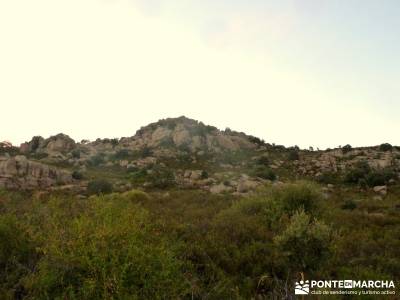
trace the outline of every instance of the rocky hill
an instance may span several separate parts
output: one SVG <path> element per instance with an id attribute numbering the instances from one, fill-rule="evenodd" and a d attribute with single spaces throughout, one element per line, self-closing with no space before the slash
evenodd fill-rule
<path id="1" fill-rule="evenodd" d="M 116 139 L 98 139 L 92 142 L 86 141 L 76 142 L 66 134 L 59 134 L 45 139 L 39 136 L 33 137 L 31 141 L 24 143 L 18 148 L 6 143 L 0 144 L 0 187 L 19 189 L 69 189 L 77 193 L 85 193 L 86 186 L 92 181 L 101 180 L 110 182 L 115 190 L 121 191 L 133 188 L 155 189 L 176 188 L 196 188 L 206 190 L 212 193 L 246 193 L 267 182 L 278 184 L 296 179 L 313 179 L 330 186 L 348 183 L 358 184 L 371 188 L 384 186 L 387 193 L 387 185 L 394 185 L 398 183 L 400 167 L 400 148 L 385 144 L 379 146 L 353 149 L 348 145 L 344 147 L 325 151 L 302 150 L 297 147 L 288 148 L 266 143 L 258 138 L 228 129 L 224 131 L 184 117 L 161 120 L 141 128 L 133 136 Z"/>

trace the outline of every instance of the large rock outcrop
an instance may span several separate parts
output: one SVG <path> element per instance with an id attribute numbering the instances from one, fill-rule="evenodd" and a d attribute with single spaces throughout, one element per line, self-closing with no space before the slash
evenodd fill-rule
<path id="1" fill-rule="evenodd" d="M 139 148 L 143 147 L 154 148 L 167 147 L 179 149 L 186 149 L 192 152 L 201 151 L 221 152 L 226 151 L 232 151 L 242 149 L 253 149 L 258 146 L 251 141 L 250 137 L 242 133 L 231 131 L 219 131 L 216 127 L 204 125 L 203 123 L 183 117 L 173 118 L 165 119 L 141 128 L 134 137 L 121 139 L 123 146 L 131 148 Z"/>
<path id="2" fill-rule="evenodd" d="M 41 163 L 30 161 L 24 156 L 19 155 L 19 156 L 9 158 L 5 157 L 0 157 L 0 187 L 11 189 L 45 189 L 53 186 L 72 183 L 73 181 L 72 177 L 70 173 Z"/>
<path id="3" fill-rule="evenodd" d="M 363 162 L 367 163 L 372 169 L 381 170 L 387 168 L 391 168 L 395 170 L 400 169 L 400 150 L 396 149 L 386 152 L 380 151 L 378 147 L 368 147 L 364 148 L 353 149 L 344 154 L 342 149 L 335 149 L 331 150 L 310 152 L 306 155 L 302 155 L 300 160 L 293 162 L 297 168 L 300 175 L 317 176 L 326 173 L 336 173 L 345 172 L 352 169 L 360 163 Z"/>
<path id="4" fill-rule="evenodd" d="M 75 148 L 76 144 L 74 140 L 67 135 L 63 134 L 57 134 L 59 135 L 52 136 L 46 139 L 40 136 L 33 137 L 31 141 L 21 144 L 20 149 L 21 153 L 44 153 L 50 155 L 57 155 L 61 153 L 67 153 Z"/>

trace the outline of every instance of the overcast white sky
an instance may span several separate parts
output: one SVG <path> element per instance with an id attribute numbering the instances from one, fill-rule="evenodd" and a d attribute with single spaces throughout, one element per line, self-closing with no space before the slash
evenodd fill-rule
<path id="1" fill-rule="evenodd" d="M 47 136 L 63 132 L 78 140 L 85 138 L 132 136 L 139 127 L 162 118 L 185 115 L 223 129 L 227 127 L 261 137 L 268 142 L 287 145 L 311 146 L 323 148 L 347 144 L 358 145 L 373 145 L 385 142 L 400 144 L 400 83 L 400 5 L 398 1 L 334 0 L 229 0 L 184 1 L 180 0 L 14 0 L 0 2 L 0 140 L 8 140 L 17 144 L 37 135 Z"/>

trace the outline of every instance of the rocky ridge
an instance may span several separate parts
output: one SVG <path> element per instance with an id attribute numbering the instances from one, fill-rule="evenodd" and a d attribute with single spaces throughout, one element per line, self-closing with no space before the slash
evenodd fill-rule
<path id="1" fill-rule="evenodd" d="M 197 188 L 216 193 L 247 193 L 268 182 L 279 184 L 281 181 L 306 178 L 318 179 L 328 174 L 340 177 L 350 170 L 356 168 L 359 163 L 366 162 L 372 170 L 391 170 L 391 182 L 397 182 L 400 169 L 400 148 L 381 149 L 377 147 L 356 148 L 346 147 L 323 151 L 300 150 L 296 147 L 287 148 L 280 146 L 268 144 L 255 137 L 227 129 L 223 131 L 216 128 L 185 117 L 160 120 L 139 129 L 134 136 L 117 139 L 98 139 L 92 142 L 85 140 L 77 142 L 65 134 L 59 134 L 46 139 L 38 136 L 16 148 L 8 143 L 0 144 L 0 187 L 23 189 L 47 189 L 59 186 L 87 185 L 87 181 L 94 180 L 100 176 L 112 181 L 117 190 L 126 190 L 136 187 L 150 188 L 148 187 L 164 188 L 172 184 L 181 188 Z M 388 189 L 376 188 L 377 193 L 384 194 Z"/>

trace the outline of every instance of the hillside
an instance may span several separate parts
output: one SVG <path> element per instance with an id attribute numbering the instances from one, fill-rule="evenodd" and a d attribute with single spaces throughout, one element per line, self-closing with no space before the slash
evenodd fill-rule
<path id="1" fill-rule="evenodd" d="M 321 151 L 269 144 L 253 136 L 228 129 L 224 131 L 184 117 L 158 121 L 141 128 L 131 137 L 77 142 L 64 133 L 47 138 L 38 136 L 16 148 L 7 142 L 0 145 L 0 299 L 294 299 L 294 285 L 301 275 L 315 279 L 394 280 L 400 277 L 400 147 L 385 144 L 361 148 L 343 147 Z M 397 299 L 395 294 L 389 294 L 386 299 Z"/>

